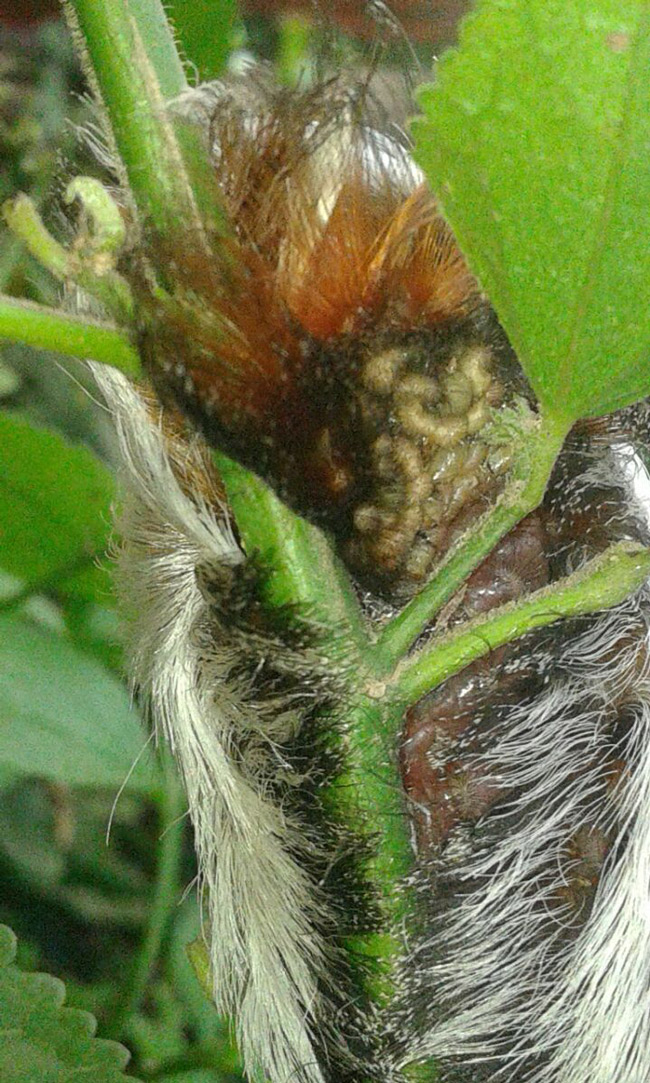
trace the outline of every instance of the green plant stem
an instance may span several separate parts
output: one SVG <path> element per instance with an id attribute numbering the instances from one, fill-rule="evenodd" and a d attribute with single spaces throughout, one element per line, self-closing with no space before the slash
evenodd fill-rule
<path id="1" fill-rule="evenodd" d="M 85 216 L 92 226 L 91 234 L 84 239 L 85 245 L 93 254 L 99 252 L 117 256 L 123 247 L 127 238 L 127 232 L 121 209 L 104 186 L 97 178 L 85 176 L 76 176 L 68 185 L 64 193 L 64 200 L 68 205 L 78 200 Z"/>
<path id="2" fill-rule="evenodd" d="M 120 997 L 104 1026 L 104 1033 L 115 1038 L 122 1036 L 128 1019 L 137 1009 L 145 992 L 152 969 L 160 952 L 163 940 L 173 909 L 178 902 L 180 890 L 179 875 L 186 804 L 185 796 L 168 753 L 165 753 L 165 784 L 158 797 L 157 803 L 160 829 L 155 884 L 148 914 L 148 922 L 145 934 L 132 964 L 131 971 L 120 992 Z"/>
<path id="3" fill-rule="evenodd" d="M 305 77 L 305 70 L 309 62 L 309 44 L 313 32 L 311 23 L 305 16 L 298 14 L 288 14 L 282 18 L 279 24 L 279 43 L 278 56 L 275 67 L 278 81 L 287 86 L 294 87 L 298 85 L 301 78 Z"/>
<path id="4" fill-rule="evenodd" d="M 102 267 L 101 271 L 94 268 L 90 260 L 86 260 L 76 252 L 64 248 L 49 232 L 43 222 L 33 201 L 26 194 L 19 194 L 13 199 L 6 201 L 2 208 L 4 217 L 10 229 L 26 246 L 31 255 L 57 278 L 64 283 L 73 282 L 91 294 L 119 321 L 128 320 L 133 314 L 133 303 L 130 289 L 126 281 L 111 267 Z M 110 197 L 106 194 L 104 204 L 110 202 Z"/>
<path id="5" fill-rule="evenodd" d="M 167 99 L 177 96 L 187 87 L 185 72 L 163 4 L 156 0 L 130 0 L 130 12 L 137 25 L 143 41 L 147 43 L 147 53 L 155 72 L 161 94 Z"/>
<path id="6" fill-rule="evenodd" d="M 331 804 L 342 821 L 363 831 L 369 841 L 369 852 L 364 864 L 365 876 L 373 887 L 383 915 L 383 932 L 350 938 L 349 945 L 354 952 L 374 961 L 367 984 L 368 991 L 375 1004 L 385 1005 L 394 993 L 393 965 L 403 952 L 402 931 L 412 904 L 412 897 L 403 890 L 404 881 L 412 871 L 413 859 L 404 793 L 397 758 L 398 736 L 402 727 L 402 708 L 386 701 L 356 692 L 346 704 L 345 759 L 342 771 L 332 784 Z"/>
<path id="7" fill-rule="evenodd" d="M 45 155 L 40 159 L 38 173 L 33 177 L 29 192 L 32 202 L 38 208 L 50 188 L 61 161 L 66 160 L 70 147 L 76 142 L 75 126 L 69 113 L 69 86 L 61 65 L 63 40 L 59 39 L 56 46 L 49 51 L 49 56 L 39 79 L 33 107 L 34 115 L 39 117 L 40 137 L 38 145 L 41 149 L 47 148 Z M 10 234 L 2 239 L 2 247 L 0 251 L 0 292 L 5 290 L 24 253 L 24 247 L 18 239 Z M 56 38 L 63 39 L 64 35 L 62 30 Z"/>
<path id="8" fill-rule="evenodd" d="M 3 237 L 2 249 L 0 251 L 0 290 L 6 289 L 10 281 L 24 254 L 24 246 L 16 236 L 10 234 Z"/>
<path id="9" fill-rule="evenodd" d="M 107 324 L 102 324 L 33 303 L 0 295 L 0 339 L 5 338 L 31 346 L 79 358 L 92 360 L 112 365 L 130 375 L 137 375 L 140 369 L 139 357 L 124 331 Z"/>
<path id="10" fill-rule="evenodd" d="M 549 417 L 541 420 L 537 431 L 522 435 L 524 457 L 513 479 L 495 507 L 480 519 L 476 526 L 469 530 L 450 551 L 433 579 L 402 611 L 385 626 L 373 649 L 373 660 L 377 672 L 389 673 L 401 659 L 426 626 L 457 591 L 471 572 L 480 564 L 504 535 L 541 502 L 549 477 L 570 426 L 563 418 Z"/>
<path id="11" fill-rule="evenodd" d="M 3 203 L 3 216 L 10 229 L 26 246 L 32 255 L 58 279 L 63 280 L 68 277 L 68 254 L 65 249 L 49 232 L 43 222 L 33 201 L 23 193 Z"/>
<path id="12" fill-rule="evenodd" d="M 219 453 L 214 457 L 249 553 L 257 553 L 264 568 L 273 569 L 266 586 L 266 598 L 273 606 L 296 605 L 306 619 L 322 626 L 321 650 L 336 669 L 350 675 L 350 693 L 345 699 L 345 766 L 332 787 L 331 795 L 334 812 L 350 825 L 365 826 L 372 850 L 365 869 L 384 907 L 388 925 L 397 926 L 403 914 L 401 898 L 395 890 L 398 881 L 410 871 L 412 859 L 403 794 L 396 757 L 396 736 L 400 728 L 393 709 L 381 696 L 373 697 L 373 673 L 368 671 L 369 640 L 349 580 L 321 532 L 290 511 L 262 481 Z M 390 937 L 381 937 L 356 947 L 377 958 L 383 955 L 389 961 L 397 946 Z"/>
<path id="13" fill-rule="evenodd" d="M 289 605 L 298 608 L 306 619 L 321 624 L 326 635 L 325 649 L 336 657 L 341 650 L 348 654 L 351 647 L 357 652 L 365 650 L 368 642 L 361 614 L 348 577 L 321 531 L 298 516 L 282 503 L 267 484 L 221 453 L 217 451 L 214 455 L 217 468 L 226 488 L 229 501 L 249 555 L 255 555 L 262 567 L 271 569 L 265 588 L 267 601 L 274 607 Z"/>
<path id="14" fill-rule="evenodd" d="M 632 543 L 622 542 L 611 546 L 578 571 L 550 586 L 535 592 L 527 598 L 500 608 L 492 613 L 461 626 L 456 632 L 435 640 L 435 645 L 410 659 L 401 666 L 392 682 L 391 694 L 397 704 L 408 707 L 447 678 L 481 656 L 540 627 L 548 626 L 558 620 L 600 611 L 621 603 L 650 576 L 650 551 Z"/>
<path id="15" fill-rule="evenodd" d="M 185 236 L 191 235 L 195 244 L 209 251 L 208 233 L 218 228 L 221 218 L 216 189 L 198 133 L 188 125 L 175 126 L 166 107 L 166 99 L 182 92 L 186 87 L 182 66 L 162 6 L 155 0 L 72 0 L 64 5 L 76 39 L 89 62 L 89 74 L 106 109 L 114 139 L 139 216 L 156 237 L 171 238 L 181 227 Z"/>

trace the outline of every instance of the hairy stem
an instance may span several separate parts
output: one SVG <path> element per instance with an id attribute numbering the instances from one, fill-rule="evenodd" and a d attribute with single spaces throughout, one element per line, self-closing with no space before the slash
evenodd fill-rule
<path id="1" fill-rule="evenodd" d="M 404 897 L 394 889 L 411 868 L 412 858 L 402 789 L 396 757 L 397 735 L 401 726 L 390 705 L 381 695 L 373 697 L 373 677 L 368 672 L 369 642 L 349 579 L 322 533 L 287 509 L 264 483 L 220 454 L 216 456 L 217 465 L 248 551 L 258 553 L 263 566 L 273 570 L 267 585 L 267 599 L 274 605 L 295 605 L 306 619 L 323 629 L 319 647 L 333 666 L 350 675 L 350 692 L 341 708 L 345 711 L 345 763 L 330 793 L 333 814 L 367 832 L 372 850 L 365 870 L 383 907 L 388 928 L 397 927 L 403 915 Z M 390 935 L 354 947 L 387 964 L 398 948 Z"/>
<path id="2" fill-rule="evenodd" d="M 131 294 L 128 284 L 116 271 L 110 268 L 94 269 L 90 262 L 85 260 L 76 253 L 65 248 L 50 234 L 42 221 L 35 205 L 27 195 L 20 194 L 3 205 L 4 217 L 10 229 L 24 244 L 37 261 L 63 283 L 73 282 L 91 294 L 120 322 L 127 320 L 134 314 Z"/>
<path id="3" fill-rule="evenodd" d="M 321 531 L 291 511 L 263 481 L 221 453 L 215 453 L 216 466 L 226 488 L 229 501 L 249 555 L 255 555 L 270 572 L 267 587 L 267 601 L 275 607 L 291 605 L 297 608 L 305 618 L 322 626 L 333 655 L 345 644 L 348 651 L 351 643 L 357 652 L 366 649 L 367 638 L 360 611 L 347 574 L 334 555 L 331 547 Z"/>
<path id="4" fill-rule="evenodd" d="M 195 131 L 188 126 L 175 126 L 166 105 L 169 98 L 182 92 L 186 87 L 183 71 L 162 6 L 155 0 L 71 0 L 66 5 L 66 12 L 82 52 L 87 58 L 89 75 L 106 110 L 115 144 L 141 223 L 145 223 L 155 238 L 171 238 L 179 228 L 193 236 L 195 244 L 209 251 L 209 234 L 217 229 L 221 220 L 216 189 L 206 154 Z"/>
<path id="5" fill-rule="evenodd" d="M 139 356 L 125 332 L 111 325 L 98 323 L 54 309 L 0 295 L 0 338 L 5 338 L 31 346 L 79 358 L 92 360 L 112 365 L 130 375 L 137 375 L 140 368 Z"/>
<path id="6" fill-rule="evenodd" d="M 558 620 L 600 611 L 620 603 L 641 586 L 650 574 L 650 551 L 632 543 L 622 542 L 611 546 L 576 572 L 547 587 L 535 592 L 525 599 L 504 606 L 485 616 L 461 626 L 451 634 L 439 638 L 429 647 L 399 667 L 392 682 L 394 700 L 405 708 L 479 657 L 538 628 L 550 625 Z"/>

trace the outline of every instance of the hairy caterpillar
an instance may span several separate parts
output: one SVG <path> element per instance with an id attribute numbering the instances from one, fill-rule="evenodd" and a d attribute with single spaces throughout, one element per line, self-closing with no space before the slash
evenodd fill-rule
<path id="1" fill-rule="evenodd" d="M 320 797 L 338 771 L 336 702 L 343 694 L 346 660 L 333 672 L 319 655 L 319 627 L 267 609 L 260 598 L 264 571 L 239 545 L 201 439 L 187 436 L 174 411 L 165 422 L 120 376 L 97 372 L 118 426 L 127 499 L 123 520 L 122 588 L 134 610 L 132 672 L 176 752 L 187 784 L 208 903 L 215 1000 L 236 1016 L 247 1069 L 276 1083 L 398 1078 L 409 1062 L 433 1055 L 449 1082 L 509 1078 L 547 1083 L 641 1083 L 650 1077 L 650 1039 L 645 1005 L 650 938 L 645 839 L 648 663 L 645 592 L 611 612 L 564 625 L 493 652 L 409 710 L 399 757 L 417 845 L 417 913 L 405 950 L 402 997 L 383 1017 L 364 1000 L 361 962 L 346 945 L 355 932 L 383 931 L 363 878 L 364 837 L 336 822 Z M 337 81 L 304 94 L 279 92 L 252 76 L 245 85 L 209 85 L 175 104 L 176 111 L 204 128 L 232 230 L 221 254 L 209 266 L 188 240 L 172 252 L 179 287 L 171 306 L 149 291 L 146 266 L 134 266 L 142 352 L 165 410 L 182 409 L 204 436 L 262 474 L 290 505 L 327 529 L 354 577 L 369 621 L 392 611 L 424 584 L 447 548 L 499 494 L 509 463 L 509 447 L 490 433 L 491 414 L 522 396 L 534 405 L 513 353 L 401 141 L 368 118 L 365 96 Z M 647 445 L 648 415 L 643 405 L 575 429 L 556 467 L 544 504 L 499 544 L 443 618 L 450 624 L 557 580 L 619 537 L 648 541 L 647 515 L 637 492 L 645 474 L 638 448 Z M 188 312 L 197 295 L 205 308 L 200 328 Z"/>
<path id="2" fill-rule="evenodd" d="M 592 618 L 570 621 L 486 656 L 417 704 L 408 717 L 401 757 L 407 788 L 417 802 L 421 863 L 419 886 L 427 929 L 415 951 L 404 1023 L 410 1060 L 415 1028 L 420 1051 L 450 1062 L 444 1078 L 454 1082 L 512 1079 L 559 1083 L 650 1079 L 647 996 L 650 931 L 647 867 L 647 769 L 650 677 L 647 588 L 627 604 Z M 504 541 L 471 581 L 463 604 L 470 609 L 515 596 L 532 577 L 553 577 L 580 563 L 609 536 L 648 538 L 648 472 L 631 445 L 647 447 L 647 406 L 575 433 L 558 464 L 543 506 Z"/>
<path id="3" fill-rule="evenodd" d="M 120 559 L 120 581 L 127 609 L 132 613 L 132 674 L 155 720 L 176 753 L 187 789 L 203 883 L 208 889 L 208 916 L 215 995 L 220 1010 L 237 1015 L 241 1047 L 251 1072 L 264 1064 L 276 1079 L 323 1080 L 318 1060 L 325 1043 L 341 1079 L 350 1078 L 351 1051 L 345 1048 L 345 1039 L 360 1026 L 351 1011 L 347 1027 L 337 1026 L 347 978 L 338 941 L 361 926 L 364 909 L 350 864 L 355 840 L 314 834 L 313 823 L 326 821 L 318 806 L 318 785 L 336 768 L 320 730 L 327 722 L 327 700 L 337 687 L 325 674 L 310 632 L 290 622 L 278 627 L 258 603 L 255 588 L 258 574 L 237 543 L 204 448 L 163 429 L 155 412 L 119 374 L 95 367 L 96 378 L 114 413 L 120 442 L 126 498 L 120 526 L 125 541 Z"/>

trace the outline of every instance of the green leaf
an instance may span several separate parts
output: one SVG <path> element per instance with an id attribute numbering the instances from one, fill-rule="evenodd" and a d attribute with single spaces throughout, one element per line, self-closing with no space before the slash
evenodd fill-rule
<path id="1" fill-rule="evenodd" d="M 57 634 L 31 624 L 23 616 L 0 616 L 0 762 L 23 772 L 71 785 L 118 788 L 124 783 L 131 789 L 148 792 L 157 784 L 151 756 L 142 754 L 146 739 L 124 686 L 100 664 Z"/>
<path id="2" fill-rule="evenodd" d="M 202 81 L 214 79 L 222 74 L 231 51 L 238 21 L 236 0 L 195 0 L 189 5 L 186 0 L 172 0 L 166 6 L 168 15 L 177 34 L 185 56 L 198 70 L 199 77 Z"/>
<path id="3" fill-rule="evenodd" d="M 44 428 L 36 428 L 23 417 L 0 413 L 0 567 L 36 588 L 51 587 L 104 604 L 110 599 L 111 587 L 106 567 L 100 568 L 97 563 L 107 546 L 110 530 L 110 510 L 115 490 L 112 474 L 85 448 L 67 443 L 59 434 Z"/>
<path id="4" fill-rule="evenodd" d="M 415 120 L 416 158 L 425 169 L 467 257 L 493 303 L 545 411 L 564 417 L 597 416 L 650 394 L 650 17 L 646 0 L 485 0 L 463 26 L 460 48 L 441 61 L 437 86 L 424 88 L 419 98 L 426 117 Z"/>
<path id="5" fill-rule="evenodd" d="M 159 1083 L 222 1083 L 229 1083 L 233 1078 L 231 1075 L 227 1076 L 216 1074 L 215 1070 L 211 1068 L 195 1069 L 187 1071 L 175 1072 L 158 1078 Z"/>
<path id="6" fill-rule="evenodd" d="M 86 653 L 91 655 L 108 668 L 119 675 L 124 674 L 123 627 L 117 609 L 98 605 L 75 598 L 66 600 L 64 608 L 67 629 L 74 643 Z"/>
<path id="7" fill-rule="evenodd" d="M 30 899 L 28 922 L 44 946 L 50 943 L 51 928 L 63 914 L 94 927 L 101 923 L 106 937 L 110 937 L 108 930 L 141 930 L 151 911 L 151 883 L 142 866 L 155 839 L 153 832 L 143 829 L 143 801 L 141 795 L 121 795 L 113 813 L 114 790 L 71 789 L 61 784 L 23 776 L 10 789 L 0 792 L 0 855 L 4 876 L 13 886 L 17 907 L 28 892 Z M 73 943 L 61 943 L 56 956 L 67 970 L 78 967 L 84 948 Z M 114 960 L 110 954 L 100 964 L 105 972 Z M 90 959 L 90 969 L 100 962 L 96 957 Z M 95 1010 L 88 1001 L 77 1006 Z M 107 825 L 111 826 L 110 842 L 107 846 Z M 5 914 L 8 921 L 13 911 L 9 909 Z M 146 853 L 137 853 L 142 844 Z"/>
<path id="8" fill-rule="evenodd" d="M 185 1015 L 198 1046 L 211 1050 L 214 1066 L 224 1073 L 240 1073 L 241 1068 L 227 1021 L 217 1014 L 211 997 L 206 992 L 199 981 L 187 949 L 196 960 L 196 942 L 201 943 L 202 925 L 197 894 L 192 894 L 179 906 L 170 934 L 167 958 L 170 971 L 170 977 L 176 994 L 184 1005 Z"/>
<path id="9" fill-rule="evenodd" d="M 0 791 L 4 790 L 12 785 L 13 783 L 20 775 L 17 771 L 7 764 L 0 764 Z"/>
<path id="10" fill-rule="evenodd" d="M 25 779 L 21 773 L 16 784 L 0 795 L 0 850 L 5 870 L 14 884 L 23 883 L 39 893 L 49 894 L 64 880 L 67 868 L 66 855 L 61 848 L 56 847 L 54 837 L 54 805 L 51 795 L 42 781 L 30 778 Z"/>
<path id="11" fill-rule="evenodd" d="M 62 1007 L 66 992 L 63 983 L 50 975 L 23 973 L 13 964 L 16 948 L 16 938 L 8 926 L 0 926 L 0 1078 L 7 1083 L 72 1083 L 86 1077 L 96 1083 L 135 1083 L 134 1078 L 122 1075 L 129 1058 L 128 1051 L 118 1043 L 94 1038 L 96 1020 L 89 1013 Z"/>

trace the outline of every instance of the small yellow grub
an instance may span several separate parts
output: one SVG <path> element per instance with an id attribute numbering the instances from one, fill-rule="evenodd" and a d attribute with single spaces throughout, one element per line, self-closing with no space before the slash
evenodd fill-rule
<path id="1" fill-rule="evenodd" d="M 459 443 L 467 435 L 468 429 L 466 418 L 453 416 L 438 419 L 427 418 L 428 424 L 427 431 L 421 433 L 430 441 L 442 447 L 452 447 Z"/>
<path id="2" fill-rule="evenodd" d="M 430 496 L 423 504 L 423 512 L 427 522 L 432 523 L 440 521 L 444 514 L 444 505 L 442 500 L 437 496 Z"/>
<path id="3" fill-rule="evenodd" d="M 373 356 L 367 361 L 362 373 L 362 382 L 370 390 L 380 395 L 388 395 L 393 391 L 396 374 L 405 361 L 407 356 L 404 350 L 395 348 Z"/>
<path id="4" fill-rule="evenodd" d="M 489 418 L 489 408 L 485 400 L 480 400 L 475 403 L 468 411 L 466 416 L 467 420 L 467 429 L 469 434 L 473 434 L 479 431 L 487 422 Z"/>
<path id="5" fill-rule="evenodd" d="M 397 411 L 397 417 L 407 432 L 414 436 L 423 437 L 428 441 L 443 447 L 449 447 L 459 442 L 467 433 L 467 424 L 464 418 L 450 417 L 441 418 L 435 416 L 422 405 L 421 401 L 415 399 L 402 402 Z"/>
<path id="6" fill-rule="evenodd" d="M 373 559 L 386 569 L 393 570 L 402 563 L 403 556 L 412 538 L 412 534 L 406 534 L 398 532 L 381 534 L 374 542 L 368 544 L 368 550 Z"/>
<path id="7" fill-rule="evenodd" d="M 425 400 L 431 402 L 438 398 L 439 394 L 439 389 L 436 380 L 429 376 L 413 373 L 402 378 L 397 385 L 395 391 L 396 398 L 413 398 Z"/>
<path id="8" fill-rule="evenodd" d="M 446 376 L 443 383 L 444 394 L 452 414 L 456 415 L 465 413 L 470 409 L 473 399 L 473 386 L 469 378 L 462 371 L 455 371 Z"/>
<path id="9" fill-rule="evenodd" d="M 460 360 L 460 367 L 471 383 L 476 397 L 482 397 L 488 390 L 492 382 L 490 371 L 490 365 L 491 355 L 489 349 L 479 346 L 474 346 L 467 350 Z"/>
<path id="10" fill-rule="evenodd" d="M 377 531 L 393 523 L 394 516 L 375 505 L 369 504 L 364 504 L 356 508 L 354 512 L 353 520 L 355 528 L 359 533 L 369 533 Z"/>
<path id="11" fill-rule="evenodd" d="M 430 570 L 432 562 L 433 548 L 431 537 L 428 542 L 417 546 L 409 554 L 405 569 L 407 573 L 411 578 L 420 580 L 425 578 Z"/>
<path id="12" fill-rule="evenodd" d="M 428 497 L 431 491 L 432 479 L 424 467 L 417 447 L 405 439 L 397 439 L 395 443 L 394 453 L 396 465 L 403 475 L 411 499 L 421 501 Z"/>
<path id="13" fill-rule="evenodd" d="M 474 475 L 466 475 L 457 479 L 454 483 L 449 495 L 449 500 L 446 510 L 446 514 L 447 518 L 452 519 L 467 502 L 470 496 L 478 486 L 478 478 Z"/>
<path id="14" fill-rule="evenodd" d="M 459 472 L 459 468 L 462 458 L 463 448 L 459 447 L 457 448 L 442 448 L 435 451 L 429 462 L 429 468 L 431 473 L 432 481 L 437 484 L 441 483 L 449 478 L 454 476 Z"/>
<path id="15" fill-rule="evenodd" d="M 473 471 L 483 464 L 487 455 L 487 448 L 485 444 L 481 442 L 472 442 L 462 446 L 463 456 L 463 462 L 462 466 L 463 472 Z"/>
<path id="16" fill-rule="evenodd" d="M 390 458 L 392 450 L 392 437 L 386 433 L 384 433 L 375 440 L 372 446 L 372 451 L 375 458 Z"/>

